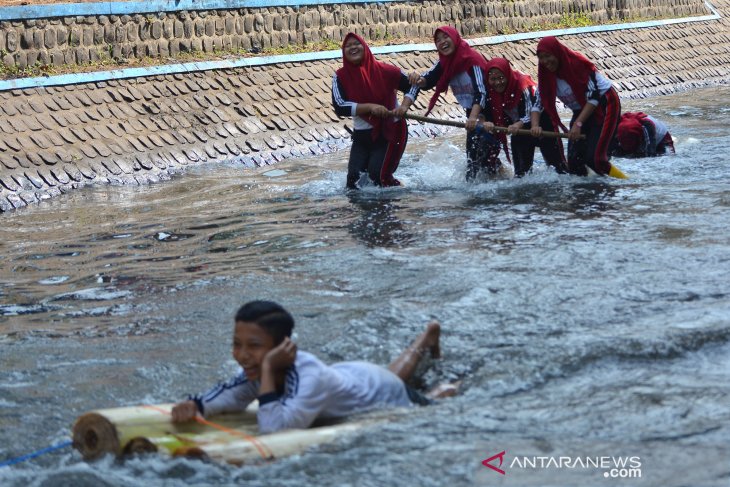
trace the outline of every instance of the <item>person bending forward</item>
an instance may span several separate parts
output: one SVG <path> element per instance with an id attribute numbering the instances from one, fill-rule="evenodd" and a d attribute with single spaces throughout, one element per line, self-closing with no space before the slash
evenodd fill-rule
<path id="1" fill-rule="evenodd" d="M 543 109 L 548 113 L 555 132 L 562 126 L 556 109 L 556 99 L 560 99 L 573 113 L 568 133 L 569 137 L 568 152 L 568 171 L 573 174 L 588 175 L 588 168 L 601 175 L 624 176 L 609 161 L 609 148 L 618 124 L 621 111 L 620 99 L 610 80 L 600 73 L 592 62 L 583 55 L 564 46 L 554 37 L 550 36 L 541 39 L 537 47 L 538 65 L 538 89 L 536 102 L 532 109 L 532 125 L 531 132 L 536 136 L 540 136 L 543 130 L 539 124 L 540 113 Z M 585 135 L 585 139 L 581 139 L 581 135 Z"/>
<path id="2" fill-rule="evenodd" d="M 612 150 L 612 155 L 619 157 L 635 158 L 652 157 L 663 155 L 670 149 L 673 154 L 675 150 L 672 137 L 666 124 L 642 112 L 626 112 L 621 116 Z"/>

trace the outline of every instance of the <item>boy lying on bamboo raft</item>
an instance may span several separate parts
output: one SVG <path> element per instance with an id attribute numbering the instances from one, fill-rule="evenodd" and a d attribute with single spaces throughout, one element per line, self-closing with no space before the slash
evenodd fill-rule
<path id="1" fill-rule="evenodd" d="M 326 365 L 310 353 L 298 351 L 295 343 L 290 339 L 294 324 L 294 318 L 280 305 L 267 301 L 252 301 L 241 307 L 236 314 L 233 337 L 233 357 L 243 369 L 236 377 L 186 401 L 177 404 L 172 411 L 173 422 L 189 422 L 198 414 L 209 416 L 226 412 L 242 411 L 256 398 L 259 402 L 257 417 L 260 433 L 268 433 L 293 428 L 307 428 L 318 418 L 336 418 L 385 406 L 406 407 L 416 404 L 429 404 L 432 399 L 455 395 L 455 385 L 441 385 L 424 396 L 407 386 L 404 382 L 412 377 L 421 358 L 428 352 L 432 358 L 439 358 L 440 324 L 433 322 L 428 324 L 425 330 L 387 369 L 367 362 L 344 362 Z"/>

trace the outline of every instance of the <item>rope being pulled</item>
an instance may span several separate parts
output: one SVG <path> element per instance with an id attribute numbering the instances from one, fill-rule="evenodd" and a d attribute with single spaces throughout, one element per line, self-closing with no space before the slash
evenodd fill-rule
<path id="1" fill-rule="evenodd" d="M 413 114 L 406 113 L 403 118 L 407 119 L 427 123 L 461 128 L 465 128 L 465 123 L 463 122 L 431 118 Z M 619 179 L 628 179 L 628 176 L 621 171 L 615 164 L 611 163 L 607 176 Z M 569 134 L 560 132 L 542 131 L 541 137 L 554 138 L 569 138 Z M 531 130 L 519 129 L 513 133 L 520 135 L 532 136 Z M 507 127 L 494 126 L 493 132 L 497 132 L 510 133 Z M 581 134 L 579 138 L 586 139 L 586 134 Z M 591 168 L 587 166 L 589 174 L 593 172 Z M 476 127 L 479 129 L 479 125 Z"/>
<path id="2" fill-rule="evenodd" d="M 405 113 L 404 118 L 425 123 L 463 128 L 466 126 L 464 122 L 432 118 L 408 113 Z M 553 138 L 568 138 L 568 134 L 566 133 L 547 131 L 542 131 L 542 137 Z M 531 131 L 526 129 L 519 129 L 514 132 L 518 135 L 525 135 L 532 136 Z M 508 127 L 495 126 L 493 131 L 498 132 L 509 133 Z M 585 135 L 581 135 L 581 138 L 585 138 Z"/>

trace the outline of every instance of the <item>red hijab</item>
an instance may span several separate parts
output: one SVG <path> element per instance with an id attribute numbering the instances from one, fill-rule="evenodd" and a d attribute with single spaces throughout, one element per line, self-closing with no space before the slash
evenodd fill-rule
<path id="1" fill-rule="evenodd" d="M 507 80 L 507 85 L 504 93 L 499 93 L 487 85 L 489 96 L 491 101 L 493 118 L 496 125 L 505 126 L 507 122 L 505 114 L 505 109 L 511 110 L 517 106 L 521 100 L 523 91 L 531 86 L 536 86 L 536 84 L 529 75 L 513 70 L 509 61 L 503 58 L 494 58 L 487 63 L 485 70 L 487 78 L 491 69 L 495 69 L 500 70 Z"/>
<path id="2" fill-rule="evenodd" d="M 537 53 L 544 52 L 554 55 L 558 60 L 558 69 L 554 74 L 540 63 L 538 69 L 538 87 L 543 107 L 550 117 L 556 129 L 561 125 L 555 104 L 557 89 L 557 78 L 563 79 L 569 84 L 578 102 L 583 106 L 586 102 L 585 93 L 590 73 L 597 71 L 595 65 L 583 55 L 564 46 L 553 36 L 541 38 L 537 47 Z"/>
<path id="3" fill-rule="evenodd" d="M 449 83 L 454 77 L 460 73 L 468 70 L 474 66 L 479 66 L 484 71 L 486 68 L 487 62 L 483 55 L 476 51 L 465 41 L 461 37 L 454 27 L 446 26 L 442 26 L 434 31 L 434 43 L 436 40 L 436 36 L 439 32 L 443 32 L 453 41 L 455 49 L 453 53 L 449 56 L 445 56 L 439 53 L 439 62 L 442 69 L 442 73 L 436 85 L 434 94 L 429 102 L 428 108 L 426 114 L 428 115 L 438 100 L 439 96 L 442 92 L 447 92 Z"/>
<path id="4" fill-rule="evenodd" d="M 642 112 L 625 112 L 622 116 L 619 122 L 616 137 L 621 148 L 628 153 L 634 153 L 639 147 L 644 137 L 643 122 L 647 120 L 647 115 Z"/>
<path id="5" fill-rule="evenodd" d="M 336 73 L 344 88 L 348 99 L 358 103 L 373 103 L 382 105 L 391 110 L 396 108 L 397 99 L 395 92 L 399 85 L 402 74 L 400 69 L 393 65 L 377 61 L 366 42 L 359 36 L 353 33 L 348 33 L 345 37 L 342 44 L 343 58 L 343 66 Z M 344 53 L 345 45 L 350 38 L 355 38 L 363 45 L 364 53 L 360 65 L 354 64 L 347 60 Z M 373 141 L 379 136 L 384 119 L 370 116 L 361 117 L 373 126 Z"/>

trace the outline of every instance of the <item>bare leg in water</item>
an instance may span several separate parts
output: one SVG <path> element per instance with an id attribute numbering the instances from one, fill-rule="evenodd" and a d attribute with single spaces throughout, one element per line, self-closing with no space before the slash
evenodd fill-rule
<path id="1" fill-rule="evenodd" d="M 406 383 L 413 375 L 418 365 L 428 351 L 431 358 L 440 358 L 441 354 L 440 349 L 440 324 L 434 321 L 428 324 L 425 331 L 416 338 L 411 345 L 402 352 L 400 356 L 393 361 L 387 368 L 397 375 Z M 438 386 L 426 395 L 431 398 L 437 398 L 453 396 L 457 393 L 458 384 L 443 384 Z"/>

